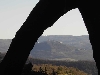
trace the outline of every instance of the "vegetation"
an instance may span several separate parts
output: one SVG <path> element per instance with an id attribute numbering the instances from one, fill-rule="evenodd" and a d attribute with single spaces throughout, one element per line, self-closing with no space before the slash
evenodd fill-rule
<path id="1" fill-rule="evenodd" d="M 56 65 L 56 66 L 66 66 L 66 67 L 73 67 L 73 68 L 79 69 L 79 70 L 84 71 L 85 73 L 92 74 L 92 75 L 98 75 L 98 72 L 95 61 L 54 61 L 54 60 L 43 60 L 43 59 L 34 59 L 29 57 L 26 62 L 31 61 L 32 62 L 32 64 L 35 64 L 38 65 L 38 64 L 52 64 L 52 65 Z M 0 60 L 2 60 L 5 54 L 0 53 Z M 1 61 L 0 62 L 1 62 Z"/>
<path id="2" fill-rule="evenodd" d="M 79 70 L 79 69 L 71 67 L 62 66 L 58 66 L 50 64 L 37 64 L 39 65 L 34 64 L 32 68 L 32 70 L 38 72 L 38 71 L 42 72 L 46 72 L 48 75 L 90 75 L 84 72 Z"/>
<path id="3" fill-rule="evenodd" d="M 58 66 L 63 66 L 76 68 L 89 74 L 96 75 L 98 75 L 98 72 L 95 61 L 60 61 L 48 60 L 38 59 L 28 58 L 27 62 L 29 59 L 32 63 L 33 64 L 37 64 L 35 65 L 42 64 L 50 64 Z"/>

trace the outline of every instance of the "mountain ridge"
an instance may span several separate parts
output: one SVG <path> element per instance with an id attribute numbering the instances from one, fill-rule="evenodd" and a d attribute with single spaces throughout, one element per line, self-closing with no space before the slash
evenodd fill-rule
<path id="1" fill-rule="evenodd" d="M 89 41 L 89 36 L 87 35 L 79 36 L 63 35 L 50 35 L 48 36 L 43 36 L 39 37 L 36 43 L 35 43 L 34 47 L 31 52 L 34 52 L 29 54 L 32 55 L 30 56 L 35 55 L 32 57 L 37 57 L 41 58 L 38 56 L 41 56 L 43 58 L 47 57 L 48 58 L 58 60 L 66 59 L 64 60 L 71 58 L 69 59 L 73 59 L 77 60 L 81 59 L 86 60 L 84 59 L 89 60 L 94 60 L 93 57 L 93 52 L 92 47 Z M 10 39 L 0 39 L 0 52 L 7 52 L 8 49 L 12 40 Z M 67 48 L 67 52 L 66 50 Z M 38 44 L 40 45 L 37 45 Z M 34 49 L 36 50 L 33 50 Z M 48 52 L 45 52 L 46 51 Z M 44 54 L 44 57 L 43 56 Z"/>
<path id="2" fill-rule="evenodd" d="M 33 49 L 32 50 L 30 54 L 34 57 L 37 58 L 39 58 L 48 59 L 46 58 L 50 59 L 55 60 L 53 59 L 58 60 L 65 60 L 69 59 L 74 60 L 82 60 L 80 59 L 85 60 L 93 60 L 92 50 L 89 50 L 79 49 L 76 47 L 68 45 L 66 45 L 58 41 L 50 40 L 48 41 L 46 41 L 38 43 L 35 44 Z M 49 48 L 47 48 L 48 45 Z M 41 45 L 42 43 L 42 47 Z M 36 48 L 37 47 L 39 48 Z"/>

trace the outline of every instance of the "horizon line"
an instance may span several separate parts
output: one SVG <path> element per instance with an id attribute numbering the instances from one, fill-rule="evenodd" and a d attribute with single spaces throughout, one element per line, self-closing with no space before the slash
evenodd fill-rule
<path id="1" fill-rule="evenodd" d="M 89 36 L 89 35 L 41 35 L 40 38 L 41 36 L 76 36 L 77 37 L 77 36 L 80 36 L 81 37 L 81 36 Z M 7 40 L 7 39 L 11 39 L 11 38 L 6 38 L 6 39 L 3 38 L 0 38 L 0 39 Z M 13 39 L 13 38 L 12 38 Z"/>

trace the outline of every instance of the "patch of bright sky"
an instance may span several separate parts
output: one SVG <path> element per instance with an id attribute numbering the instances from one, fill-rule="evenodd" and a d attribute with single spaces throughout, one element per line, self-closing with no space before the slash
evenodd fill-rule
<path id="1" fill-rule="evenodd" d="M 49 35 L 47 34 L 52 35 L 71 35 L 75 36 L 88 35 L 88 31 L 87 30 L 84 22 L 80 12 L 79 12 L 78 8 L 74 9 L 73 9 L 68 12 L 61 17 L 55 22 L 53 26 L 48 28 L 48 29 L 44 31 L 43 35 Z"/>
<path id="2" fill-rule="evenodd" d="M 29 15 L 29 14 L 38 2 L 40 0 L 0 0 L 0 39 L 10 39 L 14 38 L 15 35 L 19 28 L 22 26 L 26 19 Z M 74 9 L 70 11 L 66 14 L 60 18 L 59 18 L 57 22 L 55 22 L 53 26 L 44 31 L 43 35 L 88 35 L 88 33 L 85 26 L 80 13 L 79 13 L 78 9 Z"/>

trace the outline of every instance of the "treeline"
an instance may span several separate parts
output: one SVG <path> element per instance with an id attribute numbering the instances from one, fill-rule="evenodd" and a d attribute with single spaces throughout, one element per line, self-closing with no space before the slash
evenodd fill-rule
<path id="1" fill-rule="evenodd" d="M 50 60 L 46 60 L 38 59 L 28 58 L 27 63 L 29 60 L 33 63 L 31 64 L 37 64 L 35 65 L 42 64 L 50 64 L 58 66 L 61 66 L 59 65 L 63 66 L 76 68 L 89 74 L 96 75 L 98 75 L 98 72 L 95 61 L 72 61 L 74 62 L 70 61 L 58 61 Z"/>
<path id="2" fill-rule="evenodd" d="M 39 65 L 34 64 L 32 68 L 33 71 L 40 72 L 44 72 L 48 74 L 49 75 L 90 75 L 86 73 L 84 72 L 79 70 L 79 69 L 71 67 L 62 66 L 58 66 L 50 64 L 37 64 Z"/>
<path id="3" fill-rule="evenodd" d="M 35 65 L 42 64 L 51 64 L 57 66 L 63 66 L 76 68 L 80 70 L 85 72 L 86 73 L 94 75 L 98 75 L 98 72 L 95 61 L 72 61 L 74 62 L 70 61 L 59 61 L 49 60 L 35 59 L 29 57 L 26 62 L 26 63 L 30 61 L 31 61 L 32 64 L 37 64 Z M 5 55 L 0 53 L 0 63 L 3 58 L 4 56 Z"/>

